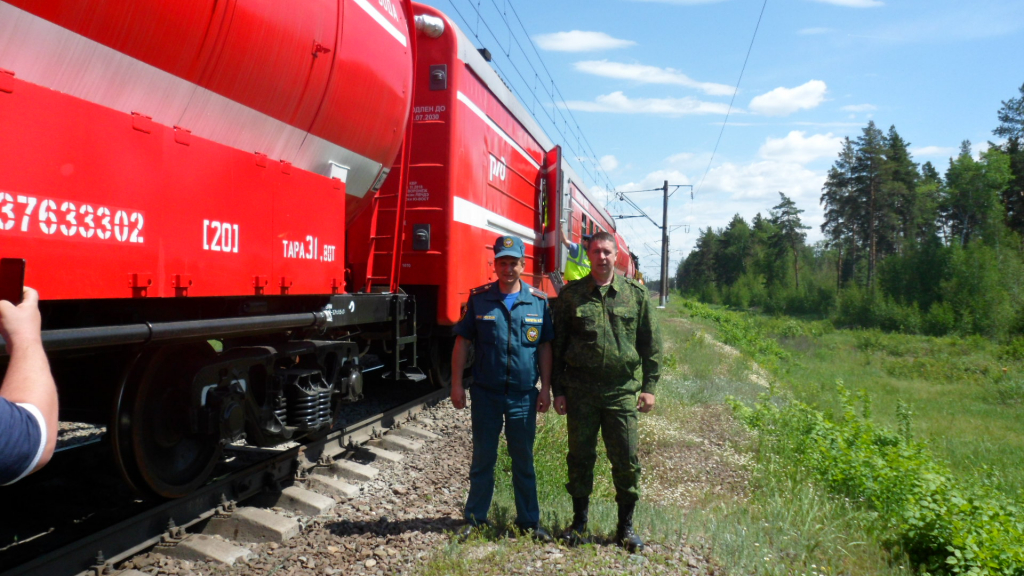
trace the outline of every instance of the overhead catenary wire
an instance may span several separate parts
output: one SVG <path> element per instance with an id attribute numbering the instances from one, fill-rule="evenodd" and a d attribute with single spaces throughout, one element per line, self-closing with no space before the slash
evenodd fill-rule
<path id="1" fill-rule="evenodd" d="M 507 86 L 524 105 L 529 105 L 531 111 L 544 128 L 558 135 L 567 160 L 576 168 L 588 186 L 602 188 L 606 195 L 605 208 L 613 213 L 615 207 L 626 208 L 627 204 L 616 199 L 616 191 L 593 146 L 580 126 L 560 88 L 553 77 L 515 6 L 510 0 L 447 0 L 464 30 L 473 37 L 478 47 L 490 45 L 495 49 L 490 62 Z M 615 228 L 632 242 L 642 242 L 650 233 L 645 226 L 638 226 L 632 219 L 616 220 Z"/>
<path id="2" fill-rule="evenodd" d="M 563 95 L 556 85 L 552 84 L 557 93 L 563 105 L 562 109 L 566 110 L 578 129 L 578 133 L 591 151 L 596 160 L 596 154 L 593 154 L 593 148 L 586 136 L 579 127 L 579 125 L 567 104 Z M 547 68 L 545 63 L 532 39 L 527 35 L 530 40 L 530 44 L 542 67 L 547 75 L 551 78 L 551 75 Z M 525 32 L 527 32 L 514 6 L 510 3 L 509 5 L 521 28 Z M 607 173 L 601 169 L 610 188 L 612 187 L 610 181 L 607 177 Z"/>
<path id="3" fill-rule="evenodd" d="M 699 193 L 710 170 L 715 156 L 721 140 L 735 101 L 736 96 L 755 41 L 756 37 L 768 0 L 764 0 L 742 67 L 724 120 L 719 134 L 707 167 L 696 189 L 696 193 Z"/>
<path id="4" fill-rule="evenodd" d="M 547 123 L 560 137 L 559 143 L 571 153 L 568 160 L 589 180 L 588 184 L 610 190 L 614 188 L 606 172 L 600 165 L 597 155 L 575 118 L 568 110 L 563 96 L 513 5 L 507 3 L 525 36 L 546 78 L 542 78 L 541 72 L 531 59 L 519 37 L 512 28 L 507 16 L 494 0 L 489 0 L 498 13 L 508 33 L 507 49 L 503 45 L 502 39 L 481 11 L 481 1 L 464 0 L 476 18 L 473 26 L 454 0 L 448 0 L 466 30 L 473 34 L 478 44 L 483 45 L 485 40 L 481 36 L 481 24 L 500 50 L 520 83 L 510 82 L 514 77 L 505 71 L 500 63 L 492 59 L 491 63 L 522 103 L 539 100 L 538 87 L 552 106 L 539 106 Z M 532 79 L 518 66 L 512 56 L 514 43 L 532 72 Z"/>

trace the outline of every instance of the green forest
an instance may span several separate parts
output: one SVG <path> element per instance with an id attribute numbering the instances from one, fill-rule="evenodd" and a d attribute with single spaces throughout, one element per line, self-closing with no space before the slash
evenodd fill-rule
<path id="1" fill-rule="evenodd" d="M 876 328 L 889 331 L 933 335 L 976 334 L 1005 340 L 1024 333 L 1024 84 L 1018 97 L 1006 99 L 997 113 L 993 134 L 999 143 L 990 142 L 978 155 L 966 139 L 944 170 L 928 162 L 917 164 L 895 125 L 884 131 L 871 120 L 856 139 L 846 138 L 823 187 L 820 202 L 824 209 L 823 240 L 809 245 L 806 241 L 808 226 L 801 221 L 802 210 L 783 193 L 765 217 L 758 213 L 749 223 L 737 214 L 725 228 L 701 230 L 694 250 L 678 265 L 675 281 L 685 294 L 709 303 L 762 310 L 767 313 L 828 317 L 838 326 Z"/>

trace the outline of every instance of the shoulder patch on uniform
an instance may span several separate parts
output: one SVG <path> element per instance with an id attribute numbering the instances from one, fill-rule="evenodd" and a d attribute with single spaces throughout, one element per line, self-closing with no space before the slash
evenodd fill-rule
<path id="1" fill-rule="evenodd" d="M 585 279 L 578 279 L 572 281 L 567 284 L 562 288 L 562 292 L 585 291 L 586 289 L 587 283 L 583 281 Z"/>
<path id="2" fill-rule="evenodd" d="M 644 285 L 639 282 L 635 279 L 634 278 L 624 277 L 628 284 L 638 288 L 645 289 Z"/>
<path id="3" fill-rule="evenodd" d="M 490 289 L 493 283 L 490 283 L 471 289 L 470 292 L 472 294 L 477 294 L 486 291 Z"/>
<path id="4" fill-rule="evenodd" d="M 539 298 L 543 299 L 547 299 L 548 295 L 544 292 L 540 290 L 538 290 L 534 288 L 530 288 L 530 290 L 531 294 Z"/>

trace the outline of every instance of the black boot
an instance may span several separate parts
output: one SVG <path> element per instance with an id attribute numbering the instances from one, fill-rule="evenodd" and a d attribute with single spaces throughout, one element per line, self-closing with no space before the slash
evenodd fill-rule
<path id="1" fill-rule="evenodd" d="M 562 533 L 561 538 L 570 546 L 577 546 L 589 543 L 589 540 L 586 535 L 589 511 L 589 496 L 583 497 L 573 497 L 573 502 L 574 518 L 572 524 Z"/>
<path id="2" fill-rule="evenodd" d="M 635 506 L 635 502 L 627 504 L 619 504 L 618 513 L 618 524 L 616 536 L 616 541 L 625 549 L 631 553 L 635 553 L 643 551 L 644 547 L 644 543 L 640 537 L 634 532 L 633 525 L 633 517 Z"/>

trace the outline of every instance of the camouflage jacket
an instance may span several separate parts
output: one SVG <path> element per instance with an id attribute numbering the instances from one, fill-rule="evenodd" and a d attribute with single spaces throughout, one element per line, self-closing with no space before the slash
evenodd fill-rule
<path id="1" fill-rule="evenodd" d="M 634 280 L 616 274 L 604 297 L 591 275 L 564 286 L 553 306 L 554 324 L 552 391 L 554 396 L 564 395 L 564 388 L 575 387 L 599 390 L 620 387 L 629 392 L 640 391 L 653 394 L 660 375 L 661 336 L 647 289 Z"/>

